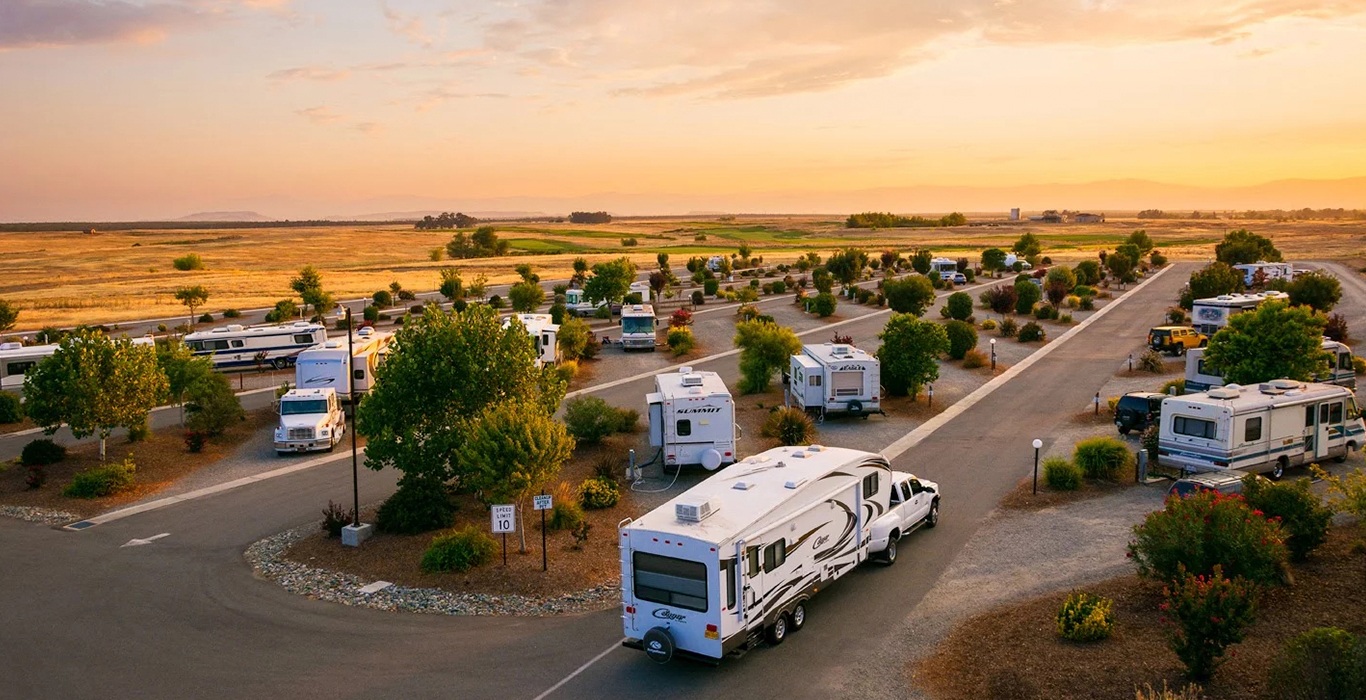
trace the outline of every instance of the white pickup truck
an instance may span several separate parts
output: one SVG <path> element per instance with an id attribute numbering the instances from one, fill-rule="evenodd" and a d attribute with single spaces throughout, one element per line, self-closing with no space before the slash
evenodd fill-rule
<path id="1" fill-rule="evenodd" d="M 889 565 L 896 562 L 898 540 L 921 527 L 936 527 L 939 516 L 940 493 L 938 483 L 920 479 L 911 474 L 892 471 L 892 489 L 888 512 L 875 520 L 872 526 L 869 551 Z"/>
<path id="2" fill-rule="evenodd" d="M 278 407 L 279 423 L 274 433 L 274 449 L 280 454 L 325 450 L 330 452 L 341 439 L 345 431 L 345 418 L 335 389 L 331 388 L 315 389 L 292 389 L 280 398 Z"/>

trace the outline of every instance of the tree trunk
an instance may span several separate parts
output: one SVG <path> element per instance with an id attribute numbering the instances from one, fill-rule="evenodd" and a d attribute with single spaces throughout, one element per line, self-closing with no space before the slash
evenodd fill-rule
<path id="1" fill-rule="evenodd" d="M 106 436 L 102 433 L 99 439 L 99 457 L 101 462 L 104 462 L 106 458 Z"/>
<path id="2" fill-rule="evenodd" d="M 523 513 L 523 503 L 519 501 L 516 505 L 518 522 L 518 532 L 520 545 L 519 554 L 525 554 L 528 552 L 526 543 L 525 524 Z"/>

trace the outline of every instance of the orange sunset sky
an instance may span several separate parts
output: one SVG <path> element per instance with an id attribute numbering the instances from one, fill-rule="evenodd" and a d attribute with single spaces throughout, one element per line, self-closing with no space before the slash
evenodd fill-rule
<path id="1" fill-rule="evenodd" d="M 723 211 L 847 212 L 851 208 L 902 211 L 1075 208 L 1366 206 L 1366 0 L 1150 0 L 763 0 L 502 0 L 0 0 L 0 221 L 173 218 L 199 211 L 253 210 L 272 217 L 297 218 L 440 209 L 562 212 L 583 207 L 629 214 Z"/>

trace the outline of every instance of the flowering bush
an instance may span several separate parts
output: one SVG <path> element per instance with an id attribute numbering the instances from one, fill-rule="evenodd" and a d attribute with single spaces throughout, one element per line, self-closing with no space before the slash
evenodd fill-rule
<path id="1" fill-rule="evenodd" d="M 666 336 L 666 341 L 669 347 L 675 356 L 680 356 L 686 354 L 695 348 L 695 339 L 690 328 L 684 326 L 679 327 L 671 327 Z"/>
<path id="2" fill-rule="evenodd" d="M 1112 631 L 1114 622 L 1112 607 L 1114 602 L 1109 599 L 1080 592 L 1068 596 L 1056 615 L 1056 625 L 1059 636 L 1072 641 L 1083 642 L 1098 641 L 1109 637 Z"/>
<path id="3" fill-rule="evenodd" d="M 1333 515 L 1332 510 L 1324 505 L 1320 497 L 1310 491 L 1310 482 L 1306 479 L 1275 483 L 1252 474 L 1243 479 L 1243 496 L 1250 507 L 1264 512 L 1268 518 L 1278 520 L 1286 534 L 1286 544 L 1292 560 L 1301 561 L 1326 540 L 1328 527 Z"/>
<path id="4" fill-rule="evenodd" d="M 693 312 L 680 308 L 671 314 L 669 318 L 669 324 L 670 328 L 677 328 L 692 325 L 693 321 Z"/>
<path id="5" fill-rule="evenodd" d="M 1240 578 L 1231 580 L 1225 577 L 1221 566 L 1215 565 L 1210 575 L 1193 575 L 1181 568 L 1179 581 L 1163 589 L 1165 601 L 1160 606 L 1167 624 L 1169 645 L 1185 665 L 1191 678 L 1200 682 L 1208 679 L 1229 645 L 1242 641 L 1244 629 L 1254 620 L 1256 586 Z"/>
<path id="6" fill-rule="evenodd" d="M 1240 496 L 1206 491 L 1184 497 L 1169 497 L 1163 510 L 1150 513 L 1143 523 L 1134 527 L 1135 538 L 1128 546 L 1128 555 L 1136 561 L 1140 575 L 1166 582 L 1175 582 L 1188 573 L 1195 575 L 1209 575 L 1220 565 L 1227 576 L 1245 578 L 1259 585 L 1278 582 L 1287 558 L 1284 536 L 1279 524 L 1267 520 L 1260 511 L 1252 510 Z"/>

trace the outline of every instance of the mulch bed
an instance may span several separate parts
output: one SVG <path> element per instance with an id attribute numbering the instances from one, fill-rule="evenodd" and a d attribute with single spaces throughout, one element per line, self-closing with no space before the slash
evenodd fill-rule
<path id="1" fill-rule="evenodd" d="M 1053 619 L 1067 591 L 991 610 L 958 626 L 929 657 L 905 669 L 911 680 L 937 700 L 992 698 L 1011 699 L 1132 698 L 1136 687 L 1185 687 L 1184 667 L 1167 646 L 1157 607 L 1161 601 L 1160 586 L 1129 575 L 1085 588 L 1114 600 L 1115 628 L 1111 639 L 1089 644 L 1072 643 L 1058 638 Z M 1268 590 L 1243 643 L 1233 646 L 1203 692 L 1211 700 L 1252 700 L 1265 697 L 1267 673 L 1286 641 L 1313 627 L 1337 626 L 1359 635 L 1366 632 L 1366 556 L 1353 546 L 1363 533 L 1355 526 L 1334 527 L 1327 542 L 1304 563 L 1293 566 L 1296 584 Z"/>
<path id="2" fill-rule="evenodd" d="M 16 423 L 0 424 L 0 435 L 6 435 L 39 427 L 27 418 Z"/>

